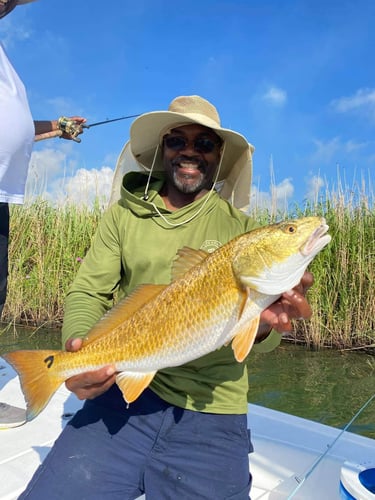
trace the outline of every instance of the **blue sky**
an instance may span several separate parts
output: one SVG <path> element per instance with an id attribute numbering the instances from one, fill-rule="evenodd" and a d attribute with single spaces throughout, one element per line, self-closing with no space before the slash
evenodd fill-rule
<path id="1" fill-rule="evenodd" d="M 87 117 L 89 123 L 143 112 L 166 109 L 170 101 L 177 95 L 199 94 L 215 104 L 221 116 L 223 126 L 241 132 L 255 146 L 253 190 L 262 199 L 268 201 L 271 181 L 276 186 L 279 199 L 299 203 L 307 198 L 334 188 L 339 178 L 348 186 L 364 177 L 366 185 L 371 187 L 371 174 L 375 158 L 375 69 L 373 52 L 375 45 L 375 2 L 371 0 L 258 0 L 224 1 L 203 0 L 180 3 L 160 0 L 115 0 L 106 2 L 95 0 L 39 0 L 28 5 L 20 6 L 0 22 L 0 37 L 16 69 L 26 85 L 34 119 L 46 119 L 75 114 Z M 130 119 L 86 130 L 81 144 L 55 139 L 36 144 L 31 165 L 31 190 L 46 190 L 59 198 L 67 192 L 70 198 L 82 200 L 81 185 L 84 178 L 85 189 L 105 198 L 108 194 L 115 162 L 129 133 Z"/>

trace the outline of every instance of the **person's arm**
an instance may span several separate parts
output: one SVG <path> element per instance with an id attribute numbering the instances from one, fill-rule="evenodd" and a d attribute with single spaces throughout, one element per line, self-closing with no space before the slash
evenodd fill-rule
<path id="1" fill-rule="evenodd" d="M 62 344 L 64 349 L 67 339 L 76 338 L 84 338 L 93 325 L 113 306 L 113 296 L 121 278 L 121 253 L 118 228 L 118 209 L 115 207 L 104 213 L 89 249 L 74 280 L 67 293 L 64 305 L 64 314 L 62 332 Z"/>
<path id="2" fill-rule="evenodd" d="M 90 329 L 113 305 L 113 293 L 121 277 L 121 255 L 117 229 L 118 225 L 113 211 L 110 210 L 103 215 L 89 251 L 84 258 L 80 269 L 66 297 L 62 337 L 63 347 L 70 352 L 78 351 L 81 347 L 82 340 Z M 106 391 L 115 381 L 115 367 L 108 365 L 98 370 L 86 372 L 69 378 L 66 382 L 66 387 L 80 399 L 93 399 Z"/>
<path id="3" fill-rule="evenodd" d="M 51 138 L 59 136 L 62 138 L 69 140 L 74 139 L 83 132 L 82 126 L 81 125 L 86 122 L 85 118 L 78 116 L 73 116 L 68 119 L 76 123 L 78 133 L 70 134 L 62 130 L 59 125 L 58 120 L 38 120 L 34 121 L 35 135 L 35 140 L 40 140 L 46 138 Z"/>

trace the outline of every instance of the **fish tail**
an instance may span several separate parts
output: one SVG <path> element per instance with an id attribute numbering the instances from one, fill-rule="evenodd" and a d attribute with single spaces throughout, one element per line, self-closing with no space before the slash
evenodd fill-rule
<path id="1" fill-rule="evenodd" d="M 34 419 L 44 408 L 64 380 L 52 368 L 55 356 L 60 351 L 46 350 L 21 350 L 4 354 L 3 358 L 10 363 L 17 372 L 19 376 L 23 393 L 27 404 L 26 415 L 27 422 Z"/>

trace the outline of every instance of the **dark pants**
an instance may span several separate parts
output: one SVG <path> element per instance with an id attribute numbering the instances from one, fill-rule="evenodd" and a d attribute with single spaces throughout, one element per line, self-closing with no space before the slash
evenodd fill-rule
<path id="1" fill-rule="evenodd" d="M 252 448 L 245 415 L 217 415 L 186 410 L 167 404 L 148 389 L 127 409 L 117 387 L 113 386 L 104 398 L 86 402 L 83 407 L 66 426 L 42 465 L 38 469 L 25 491 L 18 499 L 81 500 L 120 500 L 134 499 L 145 493 L 147 500 L 196 500 L 200 499 L 213 500 L 227 499 L 238 500 L 248 500 L 251 483 L 248 455 Z M 103 405 L 111 395 L 117 402 L 111 407 Z M 120 412 L 116 405 L 124 407 Z"/>
<path id="2" fill-rule="evenodd" d="M 7 203 L 0 202 L 0 318 L 5 303 L 7 291 L 8 263 L 8 253 L 9 231 L 9 207 Z"/>

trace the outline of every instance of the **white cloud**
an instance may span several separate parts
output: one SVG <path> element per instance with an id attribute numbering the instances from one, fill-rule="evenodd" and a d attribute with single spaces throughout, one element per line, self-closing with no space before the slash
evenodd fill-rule
<path id="1" fill-rule="evenodd" d="M 364 142 L 362 143 L 358 143 L 352 140 L 350 140 L 345 143 L 345 149 L 348 153 L 362 149 L 364 148 L 369 144 Z"/>
<path id="2" fill-rule="evenodd" d="M 15 46 L 18 42 L 23 41 L 29 39 L 33 35 L 33 31 L 27 27 L 27 23 L 28 22 L 24 21 L 20 24 L 15 23 L 11 17 L 8 16 L 0 20 L 0 37 L 3 45 L 8 48 Z"/>
<path id="3" fill-rule="evenodd" d="M 50 105 L 52 109 L 54 109 L 57 115 L 61 115 L 62 112 L 66 116 L 75 116 L 83 114 L 83 110 L 77 106 L 72 99 L 67 97 L 60 96 L 53 98 L 49 99 L 48 98 L 46 102 Z"/>
<path id="4" fill-rule="evenodd" d="M 46 148 L 46 149 L 38 151 L 33 151 L 31 158 L 26 186 L 26 192 L 25 196 L 26 200 L 38 196 L 43 196 L 46 191 L 47 191 L 50 180 L 61 174 L 61 172 L 65 172 L 69 164 L 67 157 L 67 153 L 61 149 Z"/>
<path id="5" fill-rule="evenodd" d="M 285 103 L 287 99 L 287 93 L 283 90 L 277 87 L 273 86 L 271 86 L 263 96 L 263 99 L 271 103 L 272 104 L 279 106 L 283 106 Z"/>
<path id="6" fill-rule="evenodd" d="M 307 182 L 307 190 L 305 195 L 305 199 L 306 199 L 313 202 L 317 202 L 319 195 L 320 191 L 326 184 L 324 180 L 321 176 L 317 175 L 314 175 L 308 179 Z"/>
<path id="7" fill-rule="evenodd" d="M 326 142 L 319 140 L 313 140 L 316 149 L 311 158 L 312 162 L 318 164 L 318 165 L 332 163 L 333 159 L 336 154 L 342 147 L 339 137 L 336 137 Z"/>
<path id="8" fill-rule="evenodd" d="M 250 211 L 257 209 L 267 209 L 275 213 L 278 211 L 286 212 L 288 207 L 288 202 L 292 199 L 294 192 L 294 187 L 290 179 L 286 178 L 278 184 L 271 187 L 270 192 L 261 191 L 253 184 L 251 188 L 250 205 Z"/>
<path id="9" fill-rule="evenodd" d="M 36 197 L 41 197 L 55 204 L 59 205 L 67 203 L 92 206 L 97 199 L 102 206 L 107 205 L 109 199 L 113 175 L 113 169 L 107 166 L 103 166 L 98 169 L 93 169 L 77 168 L 77 161 L 70 155 L 71 147 L 69 141 L 65 141 L 56 149 L 49 148 L 39 151 L 34 151 L 32 155 L 26 187 L 26 202 L 31 201 Z"/>
<path id="10" fill-rule="evenodd" d="M 335 137 L 327 141 L 313 140 L 316 148 L 310 159 L 311 162 L 319 165 L 336 164 L 340 157 L 341 157 L 364 148 L 369 144 L 364 142 L 360 143 L 351 139 L 344 142 L 339 137 Z"/>
<path id="11" fill-rule="evenodd" d="M 353 95 L 348 97 L 344 97 L 336 99 L 331 102 L 331 106 L 338 112 L 342 113 L 353 112 L 351 111 L 365 113 L 366 115 L 370 114 L 375 120 L 375 89 L 365 88 L 364 89 L 360 89 Z"/>
<path id="12" fill-rule="evenodd" d="M 108 202 L 110 193 L 113 176 L 113 171 L 110 167 L 102 166 L 99 170 L 95 169 L 90 170 L 84 169 L 79 169 L 74 176 L 66 180 L 65 188 L 67 199 L 70 203 L 77 204 L 85 204 L 91 207 L 97 199 L 101 205 L 106 206 Z"/>
<path id="13" fill-rule="evenodd" d="M 276 200 L 282 201 L 287 200 L 293 196 L 294 192 L 294 188 L 290 178 L 286 178 L 278 184 L 272 187 L 272 193 Z"/>

